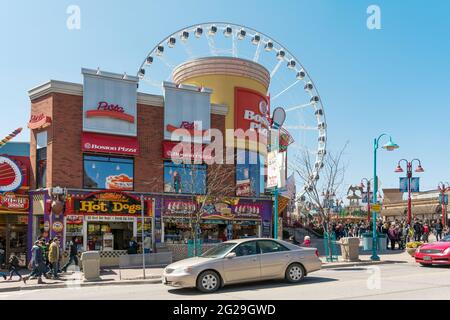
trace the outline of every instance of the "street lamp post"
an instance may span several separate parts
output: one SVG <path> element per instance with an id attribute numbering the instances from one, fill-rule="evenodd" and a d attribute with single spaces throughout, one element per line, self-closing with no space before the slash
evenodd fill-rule
<path id="1" fill-rule="evenodd" d="M 370 224 L 370 215 L 371 211 L 370 200 L 371 182 L 374 179 L 363 178 L 361 181 L 361 187 L 364 193 L 364 188 L 367 187 L 367 219 Z M 364 185 L 364 182 L 366 182 L 366 185 Z"/>
<path id="2" fill-rule="evenodd" d="M 444 228 L 447 224 L 447 211 L 446 209 L 447 203 L 445 200 L 445 193 L 450 190 L 450 185 L 447 181 L 447 183 L 440 182 L 438 186 L 438 190 L 439 190 L 441 196 L 440 199 L 441 208 L 442 218 L 442 224 Z"/>
<path id="3" fill-rule="evenodd" d="M 384 133 L 379 136 L 379 137 L 374 139 L 374 144 L 373 148 L 374 154 L 374 178 L 373 204 L 377 204 L 378 180 L 376 170 L 377 152 L 381 138 L 388 135 Z M 372 210 L 372 223 L 373 227 L 372 244 L 372 253 L 371 260 L 376 261 L 381 260 L 377 254 L 377 239 L 376 220 L 377 214 L 376 210 Z M 389 136 L 389 142 L 382 146 L 382 148 L 388 151 L 392 151 L 400 147 L 392 141 L 392 137 Z"/>
<path id="4" fill-rule="evenodd" d="M 278 153 L 279 151 L 279 138 L 280 128 L 284 122 L 286 117 L 286 113 L 284 109 L 278 106 L 273 112 L 271 129 L 276 130 L 276 134 L 273 145 L 271 142 L 271 149 L 274 150 Z M 279 217 L 278 206 L 278 198 L 279 192 L 277 184 L 274 189 L 274 230 L 273 234 L 275 239 L 278 239 L 278 221 Z"/>
<path id="5" fill-rule="evenodd" d="M 411 211 L 411 190 L 412 170 L 412 165 L 414 161 L 418 161 L 418 165 L 414 172 L 420 173 L 425 171 L 424 170 L 419 159 L 414 159 L 411 161 L 404 159 L 399 160 L 396 170 L 394 171 L 398 173 L 404 172 L 401 166 L 401 162 L 405 162 L 407 167 L 408 197 L 408 213 L 407 224 L 410 225 L 411 221 L 412 212 Z"/>

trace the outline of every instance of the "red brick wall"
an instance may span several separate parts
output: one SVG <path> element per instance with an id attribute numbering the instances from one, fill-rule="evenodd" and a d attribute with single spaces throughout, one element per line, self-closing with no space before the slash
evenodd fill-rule
<path id="1" fill-rule="evenodd" d="M 70 188 L 83 188 L 83 159 L 81 149 L 82 117 L 82 111 L 83 97 L 81 96 L 58 93 L 53 93 L 32 101 L 32 115 L 43 113 L 52 117 L 52 125 L 48 128 L 47 173 L 47 187 L 53 187 L 58 186 Z M 164 188 L 163 181 L 163 168 L 162 149 L 164 118 L 164 108 L 138 104 L 137 108 L 138 124 L 138 137 L 141 154 L 135 157 L 135 191 L 142 192 L 163 192 Z M 32 178 L 32 189 L 35 185 L 36 161 L 36 130 L 31 133 L 31 159 L 33 171 Z M 219 115 L 212 115 L 212 127 L 225 131 L 225 116 Z M 228 183 L 234 186 L 234 165 L 225 165 L 218 170 L 224 170 L 224 175 L 231 170 L 233 174 L 226 175 L 229 179 Z M 214 165 L 208 171 L 216 170 Z"/>
<path id="2" fill-rule="evenodd" d="M 138 104 L 138 136 L 141 154 L 135 157 L 135 191 L 150 192 L 163 192 L 163 171 L 162 148 L 164 120 L 164 108 Z"/>
<path id="3" fill-rule="evenodd" d="M 53 99 L 52 95 L 47 95 L 34 100 L 31 104 L 31 115 L 37 115 L 44 114 L 52 117 L 53 103 Z M 36 187 L 36 134 L 43 130 L 31 130 L 30 139 L 30 160 L 31 164 L 30 181 L 30 188 L 33 189 Z M 48 139 L 51 140 L 52 136 L 52 125 L 44 130 L 48 130 Z M 49 169 L 47 172 L 47 181 L 51 181 L 51 173 Z"/>
<path id="4" fill-rule="evenodd" d="M 82 113 L 83 97 L 74 95 L 55 93 L 53 96 L 53 146 L 50 159 L 52 159 L 52 175 L 51 186 L 57 186 L 73 188 L 82 188 L 83 170 L 83 165 L 81 149 Z"/>

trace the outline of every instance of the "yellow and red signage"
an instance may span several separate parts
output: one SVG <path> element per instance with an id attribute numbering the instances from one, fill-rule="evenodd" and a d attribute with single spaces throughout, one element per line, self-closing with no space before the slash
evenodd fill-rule
<path id="1" fill-rule="evenodd" d="M 262 94 L 255 90 L 239 87 L 235 87 L 235 129 L 241 129 L 245 131 L 250 129 L 258 131 L 266 135 L 267 137 L 267 131 L 270 126 L 270 102 L 268 97 L 262 95 Z"/>
<path id="2" fill-rule="evenodd" d="M 0 211 L 15 212 L 20 213 L 24 213 L 28 212 L 29 206 L 29 200 L 28 196 L 24 195 L 20 195 L 12 193 L 3 193 L 5 194 L 0 194 Z"/>
<path id="3" fill-rule="evenodd" d="M 27 127 L 32 130 L 36 129 L 40 129 L 45 128 L 51 125 L 52 121 L 51 117 L 50 116 L 46 116 L 44 113 L 40 113 L 42 114 L 31 115 L 30 121 L 28 123 Z"/>
<path id="4" fill-rule="evenodd" d="M 108 215 L 141 215 L 142 206 L 140 198 L 123 192 L 100 191 L 88 194 L 84 196 L 80 197 L 69 198 L 67 207 L 70 209 L 66 214 L 73 215 L 79 215 L 83 214 L 86 215 L 93 214 L 97 215 L 101 214 Z M 144 212 L 146 216 L 151 216 L 153 208 L 152 200 L 144 200 Z"/>

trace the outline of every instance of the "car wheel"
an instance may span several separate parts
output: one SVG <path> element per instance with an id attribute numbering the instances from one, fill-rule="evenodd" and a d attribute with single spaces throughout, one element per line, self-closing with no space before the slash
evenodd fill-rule
<path id="1" fill-rule="evenodd" d="M 295 283 L 299 282 L 303 280 L 305 276 L 305 271 L 302 265 L 298 263 L 292 263 L 287 269 L 285 273 L 285 277 L 287 281 L 291 283 Z"/>
<path id="2" fill-rule="evenodd" d="M 203 272 L 198 276 L 197 281 L 197 289 L 205 293 L 210 293 L 215 291 L 219 289 L 221 282 L 219 275 L 214 271 L 208 271 Z"/>

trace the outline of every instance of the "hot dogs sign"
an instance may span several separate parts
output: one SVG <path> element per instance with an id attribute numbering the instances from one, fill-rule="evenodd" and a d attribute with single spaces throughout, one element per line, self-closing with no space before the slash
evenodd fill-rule
<path id="1" fill-rule="evenodd" d="M 122 192 L 94 192 L 83 197 L 79 197 L 70 199 L 73 208 L 71 214 L 92 214 L 123 215 L 141 215 L 142 205 L 140 199 Z M 150 215 L 152 208 L 152 201 L 148 200 L 144 200 L 144 211 L 145 215 Z"/>

